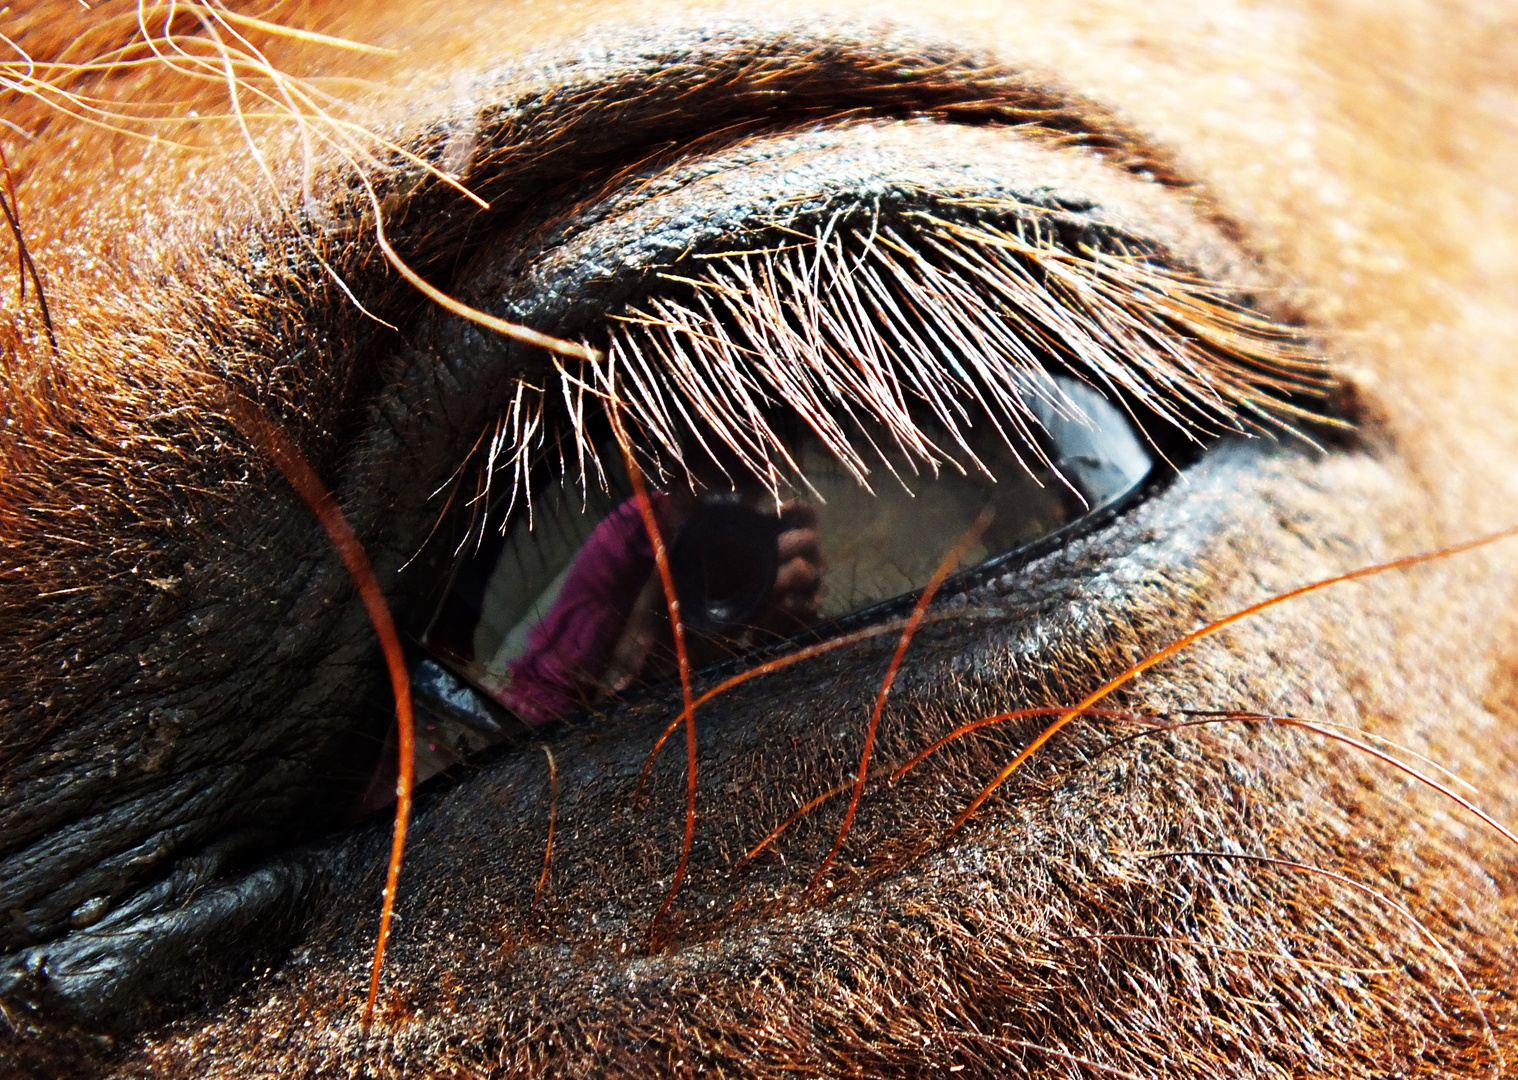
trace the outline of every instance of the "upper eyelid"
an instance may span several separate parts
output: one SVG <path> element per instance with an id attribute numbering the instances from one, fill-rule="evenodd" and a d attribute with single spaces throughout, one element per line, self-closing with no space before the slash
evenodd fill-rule
<path id="1" fill-rule="evenodd" d="M 509 70 L 489 74 L 490 90 L 447 113 L 413 118 L 397 143 L 434 167 L 459 167 L 460 181 L 491 206 L 488 217 L 513 214 L 548 190 L 646 166 L 652 158 L 731 143 L 757 132 L 844 118 L 926 116 L 970 124 L 1015 125 L 1025 137 L 1087 147 L 1132 173 L 1168 185 L 1191 186 L 1165 152 L 1119 122 L 1100 105 L 1064 92 L 1047 80 L 987 64 L 956 48 L 821 34 L 815 36 L 733 33 L 717 41 L 683 30 L 628 35 L 640 42 L 635 48 L 608 51 L 593 63 L 557 65 L 534 79 Z M 481 235 L 476 209 L 445 183 L 403 164 L 394 175 L 376 177 L 387 212 L 387 234 L 420 269 L 437 260 L 456 261 L 459 249 Z M 561 51 L 573 57 L 579 46 L 569 42 Z"/>
<path id="2" fill-rule="evenodd" d="M 451 437 L 432 423 L 418 429 L 411 445 L 426 445 L 431 471 L 426 487 L 436 496 L 428 505 L 415 508 L 426 532 L 401 546 L 404 559 L 418 570 L 413 580 L 441 579 L 447 568 L 432 556 L 416 562 L 434 537 L 449 533 L 438 529 L 450 508 L 468 503 L 470 520 L 449 539 L 436 545 L 439 557 L 456 545 L 463 551 L 490 526 L 505 527 L 509 513 L 481 509 L 516 506 L 518 494 L 534 495 L 529 478 L 534 453 L 565 456 L 577 483 L 597 484 L 596 446 L 581 441 L 574 403 L 560 403 L 556 377 L 536 351 L 482 336 L 467 323 L 444 317 L 420 337 L 431 346 L 417 356 L 407 412 L 468 411 L 469 420 L 458 425 L 446 450 L 436 440 Z M 1153 251 L 1158 257 L 1155 273 L 1176 272 L 1169 284 L 1184 292 L 1199 284 L 1198 297 L 1213 283 L 1233 294 L 1248 273 L 1249 259 L 1231 275 L 1224 269 L 1228 258 L 1195 260 L 1208 238 L 1232 250 L 1205 221 L 1187 229 L 1194 212 L 1186 198 L 1119 173 L 1079 155 L 1069 155 L 1044 147 L 1024 147 L 1021 133 L 968 130 L 962 125 L 924 123 L 920 127 L 889 123 L 855 125 L 793 135 L 773 135 L 755 143 L 668 166 L 676 174 L 689 164 L 719 190 L 734 174 L 722 164 L 749 158 L 769 178 L 754 187 L 770 191 L 778 175 L 797 176 L 792 159 L 774 151 L 776 144 L 788 142 L 810 147 L 833 140 L 846 142 L 852 130 L 868 137 L 873 126 L 900 145 L 909 166 L 923 154 L 922 136 L 942 138 L 938 156 L 964 150 L 963 139 L 975 142 L 986 164 L 985 181 L 999 190 L 1016 191 L 1024 183 L 1049 195 L 1044 211 L 1060 209 L 1062 196 L 1069 196 L 1069 205 L 1088 206 L 1092 217 L 1070 210 L 1069 215 L 1099 227 L 1104 222 L 1141 251 Z M 669 199 L 657 192 L 644 199 L 617 195 L 617 185 L 597 185 L 598 193 L 620 203 L 618 211 L 603 211 L 598 203 L 570 205 L 585 211 L 582 222 L 561 219 L 559 207 L 544 210 L 548 223 L 563 222 L 563 229 L 529 225 L 511 235 L 527 234 L 527 242 L 493 245 L 461 281 L 464 299 L 510 318 L 563 334 L 566 326 L 597 334 L 608 317 L 646 296 L 660 297 L 658 263 L 631 271 L 624 289 L 616 278 L 610 291 L 595 286 L 594 279 L 613 266 L 622 277 L 618 232 L 640 244 L 649 237 L 643 222 L 670 217 Z M 750 217 L 746 183 L 736 182 L 728 196 L 730 207 L 698 184 L 651 185 L 685 200 L 720 226 L 734 208 L 738 217 L 763 227 L 762 215 Z M 1216 434 L 1216 424 L 1158 432 L 1130 409 L 1129 414 L 1163 459 L 1177 465 L 1192 459 L 1192 435 Z M 1282 419 L 1301 420 L 1303 413 L 1282 393 L 1252 417 L 1243 411 L 1244 422 L 1255 429 L 1290 428 Z M 672 440 L 658 438 L 658 425 L 651 423 L 640 439 L 641 448 L 672 464 L 680 454 Z M 436 385 L 429 374 L 440 362 L 460 377 L 462 388 L 450 391 L 441 405 L 430 396 Z M 1315 353 L 1302 352 L 1316 387 L 1302 390 L 1301 400 L 1321 403 L 1321 381 L 1326 372 Z M 681 414 L 680 406 L 645 398 L 638 402 L 642 418 Z M 875 169 L 855 145 L 852 156 L 858 180 L 898 173 Z M 832 157 L 822 154 L 812 161 L 814 178 L 828 184 L 837 179 Z M 499 392 L 510 374 L 509 385 L 519 389 L 529 380 L 539 390 L 525 398 L 514 392 L 492 405 L 489 395 Z M 1133 392 L 1137 384 L 1129 383 L 1123 395 L 1126 409 L 1134 396 L 1144 417 L 1159 419 L 1162 413 Z M 1259 329 L 1291 336 L 1293 350 L 1299 338 L 1289 326 L 1259 315 Z M 1124 219 L 1103 217 L 1121 202 L 1122 190 L 1140 196 L 1123 204 L 1129 231 L 1116 226 Z M 932 194 L 940 185 L 929 182 L 924 188 L 943 210 L 948 189 Z M 1114 355 L 1117 365 L 1135 370 L 1142 357 Z M 1241 367 L 1218 369 L 1238 386 Z M 541 258 L 554 266 L 539 279 L 535 268 Z M 700 246 L 685 251 L 697 257 L 717 253 Z M 1063 158 L 1083 159 L 1080 168 L 1072 168 Z M 602 392 L 608 389 L 604 377 L 593 374 Z M 1064 180 L 1050 192 L 1047 187 L 1056 175 Z M 551 438 L 556 423 L 566 442 Z M 1078 256 L 1078 249 L 1068 247 L 1060 256 Z M 1167 239 L 1179 245 L 1163 255 Z M 550 297 L 548 309 L 537 306 L 543 296 Z M 938 160 L 930 145 L 925 161 Z M 991 153 L 999 145 L 1010 157 Z M 543 246 L 534 248 L 532 237 L 543 239 Z M 624 210 L 631 223 L 617 220 Z M 1249 359 L 1270 361 L 1264 353 Z M 828 399 L 826 410 L 841 405 Z M 1088 236 L 1084 229 L 1076 229 L 1074 236 Z M 787 239 L 794 245 L 798 238 L 793 232 Z M 1206 359 L 1193 352 L 1189 360 Z M 1175 431 L 1188 432 L 1177 441 Z M 540 439 L 550 436 L 546 450 Z M 1263 389 L 1263 380 L 1249 385 Z"/>
<path id="3" fill-rule="evenodd" d="M 715 41 L 681 30 L 647 34 L 636 46 L 529 74 L 494 72 L 476 100 L 443 113 L 415 116 L 397 142 L 427 161 L 469 160 L 460 180 L 492 206 L 484 212 L 441 181 L 404 162 L 374 180 L 387 236 L 405 263 L 453 295 L 472 284 L 458 275 L 479 249 L 512 232 L 548 192 L 593 194 L 612 178 L 666 156 L 730 145 L 760 132 L 833 118 L 917 116 L 979 126 L 1016 126 L 1016 139 L 1088 148 L 1121 171 L 1161 187 L 1184 186 L 1192 214 L 1232 232 L 1198 189 L 1168 163 L 1166 154 L 1117 122 L 1101 105 L 1058 91 L 1048 80 L 992 66 L 955 48 L 833 35 L 734 34 Z M 306 378 L 330 380 L 353 403 L 385 388 L 394 371 L 362 365 L 363 343 L 382 333 L 346 294 L 350 289 L 371 311 L 400 325 L 426 309 L 410 286 L 395 279 L 366 238 L 369 201 L 334 173 L 340 211 L 330 215 L 347 234 L 331 263 L 346 289 L 307 294 L 298 318 L 335 345 L 327 365 L 301 365 Z M 265 359 L 249 355 L 249 392 L 286 423 L 322 469 L 346 455 L 330 435 L 301 434 L 306 424 L 297 394 L 285 406 L 257 388 Z M 281 259 L 258 253 L 280 289 L 288 262 L 305 259 L 301 239 L 287 234 L 273 241 L 290 254 Z M 474 144 L 473 155 L 460 155 L 456 137 L 463 131 Z M 532 329 L 563 336 L 556 328 L 520 320 Z M 455 454 L 476 441 L 477 427 Z M 270 355 L 270 368 L 289 369 Z"/>
<path id="4" fill-rule="evenodd" d="M 692 286 L 708 260 L 733 250 L 757 253 L 775 243 L 806 246 L 875 208 L 873 221 L 858 225 L 874 235 L 884 197 L 894 229 L 902 227 L 901 212 L 987 216 L 987 223 L 1015 218 L 1017 235 L 1029 224 L 1034 235 L 1071 234 L 1048 249 L 1085 264 L 1089 243 L 1113 257 L 1107 275 L 1122 279 L 1126 259 L 1154 260 L 1154 282 L 1173 274 L 1158 294 L 1193 297 L 1233 328 L 1238 342 L 1254 341 L 1262 347 L 1244 363 L 1296 367 L 1294 330 L 1264 315 L 1234 321 L 1229 304 L 1244 303 L 1244 290 L 1262 284 L 1250 256 L 1205 218 L 1199 221 L 1193 201 L 1094 162 L 1088 155 L 1038 145 L 1021 131 L 1003 133 L 925 121 L 915 124 L 858 121 L 795 133 L 777 133 L 650 167 L 645 171 L 595 185 L 596 197 L 565 200 L 513 234 L 521 242 L 487 251 L 470 274 L 462 297 L 510 320 L 574 338 L 583 333 L 600 349 L 603 321 L 633 314 L 640 298 Z M 481 354 L 493 377 L 512 369 L 542 387 L 571 374 L 555 373 L 511 349 L 477 341 L 466 347 Z M 1213 341 L 1207 326 L 1189 323 L 1179 301 L 1164 312 L 1151 304 L 1151 316 L 1198 327 L 1184 336 Z M 1194 356 L 1227 387 L 1238 382 L 1242 370 Z M 1314 353 L 1297 370 L 1310 369 L 1315 398 L 1322 369 Z M 1139 349 L 1132 362 L 1153 358 L 1153 350 Z"/>

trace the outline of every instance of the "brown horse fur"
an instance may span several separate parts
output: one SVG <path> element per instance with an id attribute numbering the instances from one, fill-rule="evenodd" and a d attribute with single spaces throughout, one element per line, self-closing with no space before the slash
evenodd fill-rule
<path id="1" fill-rule="evenodd" d="M 638 768 L 679 695 L 656 687 L 557 737 L 557 801 L 540 750 L 498 752 L 422 794 L 375 1028 L 358 1023 L 389 826 L 342 820 L 383 733 L 385 679 L 355 594 L 306 509 L 226 417 L 227 386 L 255 399 L 299 442 L 364 537 L 403 623 L 441 565 L 427 544 L 447 481 L 512 402 L 515 379 L 553 380 L 552 359 L 435 310 L 382 257 L 374 213 L 401 258 L 441 288 L 564 336 L 594 335 L 578 293 L 527 304 L 523 282 L 597 222 L 608 193 L 681 174 L 711 155 L 853 126 L 977 133 L 932 167 L 972 166 L 1026 145 L 1089 181 L 1112 228 L 1149 231 L 1292 327 L 1294 357 L 1324 352 L 1338 389 L 1311 405 L 1358 426 L 1220 446 L 1102 528 L 945 599 L 914 645 L 886 712 L 877 760 L 892 766 L 957 723 L 1006 709 L 1068 703 L 1202 621 L 1313 579 L 1514 524 L 1518 443 L 1517 33 L 1510 17 L 1455 2 L 986 4 L 732 5 L 307 4 L 248 14 L 397 51 L 359 51 L 193 7 L 147 9 L 148 52 L 134 6 L 51 1 L 4 8 L 0 29 L 38 65 L 103 61 L 97 70 L 11 64 L 1 138 L 25 251 L 5 299 L 0 439 L 0 896 L 8 902 L 0 954 L 33 963 L 0 999 L 0 1070 L 21 1076 L 606 1075 L 1492 1076 L 1518 1068 L 1518 851 L 1454 803 L 1365 752 L 1297 727 L 1239 721 L 1166 730 L 1113 720 L 1076 723 L 952 838 L 944 828 L 1042 721 L 959 740 L 895 784 L 872 783 L 839 861 L 815 891 L 803 887 L 831 844 L 842 807 L 827 803 L 747 864 L 740 857 L 797 805 L 849 777 L 892 640 L 884 636 L 750 682 L 700 711 L 700 817 L 689 879 L 651 935 L 680 847 L 684 777 L 672 754 L 635 802 Z M 1120 697 L 1127 710 L 1245 709 L 1359 728 L 1457 771 L 1496 820 L 1518 821 L 1518 670 L 1514 550 L 1499 546 L 1279 606 L 1181 654 Z M 138 966 L 112 1016 L 49 990 L 51 949 L 117 917 L 124 929 L 99 955 Z M 187 936 L 177 918 L 317 867 L 294 906 Z M 222 59 L 236 48 L 233 78 L 247 126 L 236 124 Z M 537 890 L 550 813 L 557 825 L 545 888 Z M 420 164 L 460 176 L 488 212 Z"/>

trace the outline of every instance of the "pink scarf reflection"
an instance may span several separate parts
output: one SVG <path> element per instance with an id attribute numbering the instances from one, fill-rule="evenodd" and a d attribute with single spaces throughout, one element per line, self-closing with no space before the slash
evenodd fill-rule
<path id="1" fill-rule="evenodd" d="M 548 614 L 529 632 L 527 652 L 509 664 L 510 682 L 493 695 L 499 702 L 532 724 L 546 724 L 589 705 L 605 688 L 602 680 L 637 598 L 655 569 L 653 551 L 636 498 L 625 501 L 595 527 L 576 555 L 566 579 Z M 650 496 L 659 530 L 668 543 L 672 536 L 667 495 L 656 490 Z"/>

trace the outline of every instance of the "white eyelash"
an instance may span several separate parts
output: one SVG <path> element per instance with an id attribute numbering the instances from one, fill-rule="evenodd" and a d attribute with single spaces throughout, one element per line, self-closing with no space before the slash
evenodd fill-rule
<path id="1" fill-rule="evenodd" d="M 1142 407 L 1195 440 L 1224 431 L 1252 433 L 1294 432 L 1293 421 L 1320 418 L 1291 400 L 1293 396 L 1322 397 L 1330 385 L 1325 363 L 1295 331 L 1249 309 L 1236 289 L 1187 273 L 1109 237 L 1101 249 L 1068 250 L 1032 215 L 1008 228 L 916 213 L 908 236 L 895 225 L 835 228 L 836 220 L 784 246 L 701 257 L 689 271 L 661 275 L 673 289 L 613 317 L 603 361 L 559 370 L 581 484 L 605 482 L 586 424 L 586 396 L 616 401 L 641 434 L 649 466 L 659 476 L 682 467 L 692 439 L 709 450 L 713 439 L 771 487 L 804 479 L 770 418 L 780 409 L 792 410 L 865 485 L 872 456 L 892 468 L 872 429 L 926 468 L 986 468 L 970 450 L 969 429 L 981 420 L 993 424 L 1015 456 L 1040 455 L 1030 395 L 1081 421 L 1085 414 L 1046 374 L 1050 364 L 1062 365 L 1113 400 Z M 542 403 L 532 408 L 520 393 L 492 441 L 489 468 L 511 468 L 514 502 L 543 446 Z M 942 427 L 953 447 L 936 446 L 914 418 L 926 411 Z"/>

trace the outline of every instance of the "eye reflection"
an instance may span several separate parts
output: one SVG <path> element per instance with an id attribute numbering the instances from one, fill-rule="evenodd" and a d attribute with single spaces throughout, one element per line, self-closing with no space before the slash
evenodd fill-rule
<path id="1" fill-rule="evenodd" d="M 1124 412 L 1090 386 L 1066 375 L 1054 375 L 1025 392 L 1031 429 L 1022 434 L 983 423 L 959 446 L 932 422 L 921 423 L 925 436 L 945 452 L 935 471 L 876 438 L 877 464 L 867 477 L 851 471 L 805 428 L 788 440 L 794 476 L 762 478 L 699 446 L 650 493 L 654 515 L 667 546 L 691 660 L 694 666 L 801 635 L 823 633 L 830 622 L 922 587 L 969 524 L 989 504 L 996 516 L 964 565 L 973 565 L 1054 533 L 1129 492 L 1148 475 L 1153 461 Z M 532 518 L 521 512 L 460 565 L 422 643 L 455 674 L 531 725 L 544 724 L 583 710 L 621 692 L 671 676 L 676 664 L 665 599 L 642 515 L 613 443 L 603 451 L 604 485 L 582 492 L 575 479 L 564 477 L 534 491 Z"/>

